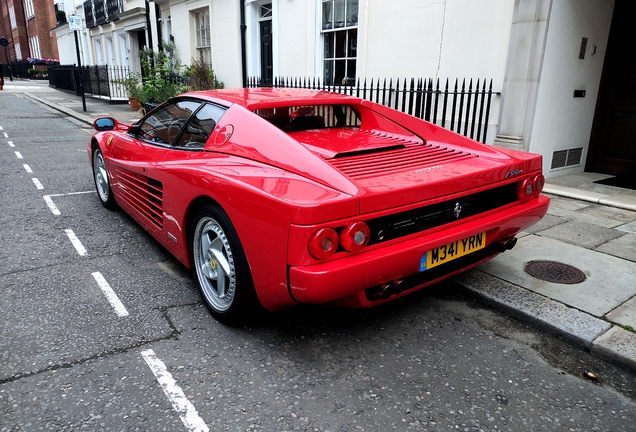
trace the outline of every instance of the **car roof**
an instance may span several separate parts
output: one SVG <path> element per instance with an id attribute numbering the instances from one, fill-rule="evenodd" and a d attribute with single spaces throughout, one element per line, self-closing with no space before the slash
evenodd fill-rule
<path id="1" fill-rule="evenodd" d="M 207 100 L 224 105 L 233 104 L 238 104 L 252 111 L 259 109 L 272 108 L 287 106 L 311 104 L 354 104 L 362 102 L 360 98 L 327 91 L 296 88 L 283 88 L 260 87 L 256 88 L 242 88 L 198 91 L 187 93 L 183 95 Z"/>

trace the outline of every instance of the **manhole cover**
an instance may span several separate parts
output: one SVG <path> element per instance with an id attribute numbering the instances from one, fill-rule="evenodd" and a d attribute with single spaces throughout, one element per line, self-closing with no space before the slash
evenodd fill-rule
<path id="1" fill-rule="evenodd" d="M 558 262 L 552 261 L 545 261 L 540 260 L 536 261 L 531 261 L 525 264 L 525 271 L 529 274 L 534 277 L 548 282 L 564 284 L 577 284 L 585 281 L 586 277 L 582 271 L 572 266 Z"/>

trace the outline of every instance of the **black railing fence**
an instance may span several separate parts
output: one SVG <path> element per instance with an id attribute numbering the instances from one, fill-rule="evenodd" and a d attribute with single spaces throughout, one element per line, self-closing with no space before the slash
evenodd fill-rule
<path id="1" fill-rule="evenodd" d="M 411 78 L 400 81 L 371 79 L 368 85 L 366 79 L 357 81 L 354 85 L 326 85 L 316 78 L 299 78 L 277 77 L 273 81 L 264 81 L 257 77 L 250 77 L 248 81 L 248 87 L 285 87 L 327 90 L 355 96 L 381 104 L 437 124 L 468 137 L 485 143 L 487 139 L 488 126 L 493 95 L 501 94 L 492 90 L 492 80 L 470 79 L 467 85 L 465 78 L 460 82 L 456 79 L 453 86 L 448 78 L 441 87 L 440 80 Z"/>
<path id="2" fill-rule="evenodd" d="M 116 82 L 129 76 L 130 72 L 129 68 L 125 66 L 118 66 L 98 65 L 96 66 L 82 66 L 81 71 L 84 87 L 85 94 L 97 97 L 109 99 L 111 101 L 127 101 L 127 96 L 123 84 Z M 79 78 L 79 68 L 75 65 L 57 65 L 48 67 L 49 86 L 64 90 L 73 91 L 80 95 Z"/>

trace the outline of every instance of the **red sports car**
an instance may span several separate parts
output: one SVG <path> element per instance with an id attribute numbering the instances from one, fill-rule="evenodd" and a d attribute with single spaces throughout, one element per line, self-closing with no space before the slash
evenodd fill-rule
<path id="1" fill-rule="evenodd" d="M 468 269 L 514 246 L 516 233 L 538 222 L 547 211 L 550 199 L 540 194 L 544 183 L 541 156 L 481 144 L 427 122 L 373 102 L 335 93 L 300 89 L 258 88 L 186 93 L 163 104 L 132 126 L 107 117 L 96 119 L 88 150 L 99 198 L 106 208 L 121 207 L 194 273 L 207 307 L 217 319 L 238 324 L 260 306 L 272 311 L 303 303 L 366 307 L 392 300 Z"/>

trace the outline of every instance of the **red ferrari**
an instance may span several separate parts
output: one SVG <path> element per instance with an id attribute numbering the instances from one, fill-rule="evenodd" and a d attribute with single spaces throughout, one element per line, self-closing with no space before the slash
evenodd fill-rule
<path id="1" fill-rule="evenodd" d="M 205 302 L 213 316 L 226 323 L 240 323 L 261 306 L 270 311 L 305 303 L 366 307 L 393 300 L 477 265 L 516 245 L 515 234 L 539 221 L 548 210 L 549 198 L 539 194 L 544 185 L 541 156 L 481 144 L 427 122 L 373 102 L 341 94 L 302 89 L 260 88 L 192 92 L 165 102 L 132 126 L 108 117 L 96 118 L 88 150 L 99 199 L 106 208 L 121 207 L 194 273 Z"/>

